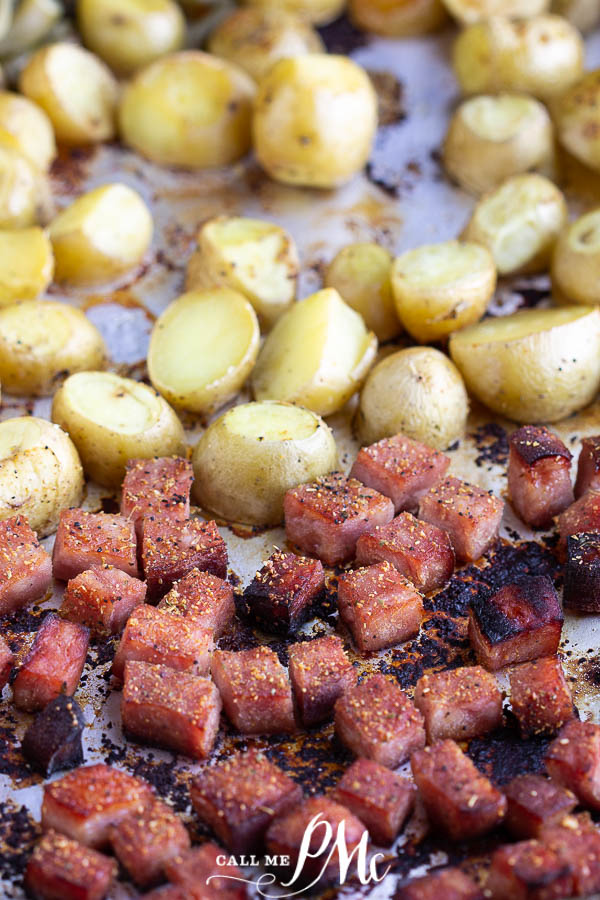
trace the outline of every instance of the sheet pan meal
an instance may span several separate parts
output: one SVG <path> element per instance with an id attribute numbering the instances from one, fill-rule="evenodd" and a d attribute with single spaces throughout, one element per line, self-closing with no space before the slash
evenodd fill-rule
<path id="1" fill-rule="evenodd" d="M 600 664 L 594 669 L 600 600 L 600 208 L 591 200 L 600 167 L 600 70 L 585 70 L 585 48 L 600 20 L 600 0 L 352 0 L 250 0 L 238 7 L 175 0 L 0 0 L 0 50 L 6 87 L 0 92 L 0 380 L 4 402 L 0 439 L 0 878 L 2 896 L 49 900 L 206 900 L 293 896 L 394 897 L 398 900 L 556 900 L 600 893 Z M 319 271 L 320 289 L 298 300 L 304 261 L 292 234 L 276 216 L 199 215 L 183 281 L 153 323 L 145 365 L 124 375 L 81 298 L 111 295 L 146 265 L 157 224 L 152 205 L 116 169 L 67 203 L 57 202 L 56 179 L 94 146 L 113 141 L 115 155 L 188 179 L 252 162 L 272 184 L 293 186 L 305 199 L 336 191 L 368 168 L 382 112 L 381 84 L 348 54 L 329 52 L 339 31 L 359 44 L 422 52 L 440 29 L 459 93 L 438 156 L 439 176 L 471 198 L 468 223 L 453 239 L 392 252 L 381 242 L 347 242 Z M 518 311 L 498 310 L 498 294 L 519 279 L 542 275 L 551 285 Z M 251 578 L 236 574 L 237 559 L 254 559 Z M 572 171 L 591 193 L 574 196 Z"/>

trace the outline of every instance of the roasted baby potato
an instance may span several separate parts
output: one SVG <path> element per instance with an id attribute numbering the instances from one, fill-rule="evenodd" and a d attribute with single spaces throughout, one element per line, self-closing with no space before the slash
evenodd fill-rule
<path id="1" fill-rule="evenodd" d="M 64 14 L 64 8 L 61 0 L 21 0 L 17 5 L 10 0 L 4 0 L 2 7 L 3 12 L 7 7 L 13 7 L 15 13 L 11 15 L 10 27 L 6 31 L 4 26 L 5 22 L 4 13 L 0 14 L 2 18 L 0 49 L 0 56 L 15 57 L 36 46 L 48 35 L 52 28 Z"/>
<path id="2" fill-rule="evenodd" d="M 260 353 L 252 378 L 253 393 L 257 400 L 280 400 L 306 407 L 323 416 L 331 414 L 340 409 L 360 386 L 375 359 L 377 344 L 376 336 L 367 329 L 361 316 L 344 303 L 336 290 L 327 287 L 296 304 L 281 317 L 267 338 Z"/>
<path id="3" fill-rule="evenodd" d="M 8 306 L 0 310 L 0 382 L 5 393 L 37 396 L 51 394 L 57 386 L 59 380 L 73 372 L 104 367 L 107 353 L 102 336 L 81 310 L 62 302 L 30 300 Z"/>
<path id="4" fill-rule="evenodd" d="M 83 490 L 83 471 L 77 451 L 69 436 L 60 428 L 44 419 L 27 416 L 8 419 L 0 423 L 0 520 L 19 514 L 26 516 L 32 529 L 37 532 L 39 537 L 44 537 L 56 530 L 61 510 L 79 505 Z"/>
<path id="5" fill-rule="evenodd" d="M 600 3 L 596 0 L 552 0 L 551 7 L 551 11 L 564 17 L 583 33 L 587 33 L 596 27 L 600 22 Z"/>
<path id="6" fill-rule="evenodd" d="M 584 50 L 581 35 L 572 25 L 560 16 L 543 15 L 528 19 L 515 21 L 501 15 L 470 26 L 461 33 L 454 46 L 453 61 L 455 72 L 461 88 L 467 94 L 510 92 L 530 94 L 543 101 L 551 100 L 573 85 L 582 76 Z"/>
<path id="7" fill-rule="evenodd" d="M 84 43 L 118 74 L 127 75 L 163 56 L 180 48 L 183 43 L 185 20 L 179 5 L 173 0 L 77 0 L 77 21 Z"/>
<path id="8" fill-rule="evenodd" d="M 328 267 L 324 280 L 325 286 L 336 289 L 342 298 L 348 305 L 361 314 L 368 328 L 374 332 L 379 341 L 387 341 L 396 336 L 402 329 L 396 311 L 391 286 L 392 258 L 388 251 L 374 243 L 355 243 L 342 248 Z"/>
<path id="9" fill-rule="evenodd" d="M 426 34 L 439 28 L 448 18 L 442 0 L 390 0 L 349 0 L 349 17 L 358 28 L 388 37 L 402 37 Z"/>
<path id="10" fill-rule="evenodd" d="M 194 168 L 222 166 L 235 162 L 248 152 L 251 142 L 251 123 L 255 84 L 243 70 L 225 60 L 197 51 L 184 51 L 162 58 L 140 71 L 126 87 L 123 93 L 119 114 L 120 131 L 124 142 L 155 163 Z"/>
<path id="11" fill-rule="evenodd" d="M 532 97 L 520 94 L 500 94 L 474 97 L 463 102 L 452 117 L 443 148 L 443 160 L 447 173 L 465 189 L 477 195 L 493 189 L 510 176 L 534 170 L 546 172 L 552 169 L 554 154 L 553 124 L 544 105 Z"/>
<path id="12" fill-rule="evenodd" d="M 525 174 L 511 177 L 493 191 L 483 196 L 476 205 L 471 218 L 461 236 L 465 240 L 482 244 L 490 250 L 500 275 L 540 271 L 547 267 L 557 238 L 567 222 L 567 207 L 563 194 L 549 179 L 537 174 Z"/>
<path id="13" fill-rule="evenodd" d="M 243 295 L 230 289 L 217 287 L 204 291 L 193 291 L 182 295 L 163 312 L 156 322 L 152 332 L 148 354 L 148 371 L 152 384 L 172 405 L 200 414 L 212 413 L 235 396 L 250 374 L 258 354 L 260 335 L 258 321 L 253 308 Z"/>
<path id="14" fill-rule="evenodd" d="M 123 478 L 127 461 L 132 458 L 151 458 L 157 456 L 185 455 L 184 429 L 175 413 L 165 400 L 148 385 L 104 371 L 87 371 L 70 375 L 54 396 L 52 407 L 52 420 L 61 426 L 70 436 L 78 450 L 86 474 L 99 484 L 112 488 L 120 487 Z"/>
<path id="15" fill-rule="evenodd" d="M 220 216 L 207 222 L 201 227 L 197 237 L 197 248 L 188 262 L 186 285 L 187 291 L 208 289 L 221 286 L 230 288 L 244 295 L 254 308 L 261 322 L 270 327 L 295 299 L 299 264 L 298 254 L 294 240 L 284 229 L 269 222 L 250 218 Z"/>
<path id="16" fill-rule="evenodd" d="M 246 5 L 264 10 L 273 9 L 293 13 L 310 22 L 321 25 L 332 21 L 340 15 L 345 5 L 345 0 L 241 0 Z"/>
<path id="17" fill-rule="evenodd" d="M 463 436 L 468 412 L 468 396 L 461 376 L 455 365 L 439 350 L 429 347 L 414 347 L 396 352 L 385 358 L 372 369 L 362 391 L 356 421 L 358 436 L 362 444 L 369 444 L 401 432 L 407 436 L 439 449 L 444 449 Z"/>
<path id="18" fill-rule="evenodd" d="M 293 14 L 274 8 L 249 7 L 235 11 L 224 20 L 211 35 L 208 45 L 210 52 L 238 65 L 257 81 L 261 79 L 275 62 L 282 58 L 298 56 L 307 53 L 317 53 L 324 52 L 324 45 L 315 29 L 306 21 Z"/>
<path id="19" fill-rule="evenodd" d="M 22 71 L 19 83 L 21 92 L 45 111 L 53 125 L 57 140 L 61 143 L 72 145 L 95 143 L 111 139 L 115 133 L 115 116 L 118 92 L 117 82 L 105 64 L 90 52 L 72 43 L 59 42 L 51 44 L 36 51 Z"/>
<path id="20" fill-rule="evenodd" d="M 600 310 L 578 305 L 560 308 L 521 311 L 509 316 L 487 319 L 452 335 L 449 346 L 452 358 L 460 370 L 471 393 L 492 410 L 518 422 L 553 422 L 564 418 L 592 401 L 600 386 Z"/>
<path id="21" fill-rule="evenodd" d="M 0 138 L 0 228 L 17 229 L 33 225 L 39 220 L 43 203 L 41 193 L 45 193 L 42 176 L 25 155 Z"/>
<path id="22" fill-rule="evenodd" d="M 51 242 L 42 228 L 33 227 L 14 230 L 0 230 L 0 307 L 19 301 L 34 299 L 44 292 L 52 280 L 54 269 L 54 261 Z"/>
<path id="23" fill-rule="evenodd" d="M 91 286 L 108 282 L 124 275 L 141 262 L 151 242 L 153 228 L 152 217 L 142 198 L 131 188 L 122 183 L 113 183 L 96 188 L 78 198 L 51 222 L 49 232 L 55 256 L 55 277 L 58 282 L 81 286 Z"/>
<path id="24" fill-rule="evenodd" d="M 569 302 L 591 306 L 600 305 L 600 210 L 597 209 L 582 216 L 568 226 L 560 235 L 555 245 L 551 268 L 553 292 L 561 299 Z"/>
<path id="25" fill-rule="evenodd" d="M 553 113 L 560 142 L 578 160 L 596 171 L 600 171 L 600 130 L 598 126 L 598 110 L 600 106 L 600 69 L 595 69 L 587 74 L 569 90 L 557 100 L 553 107 Z"/>
<path id="26" fill-rule="evenodd" d="M 333 188 L 347 181 L 365 165 L 370 153 L 377 124 L 377 102 L 374 89 L 366 72 L 347 57 L 322 54 L 309 54 L 295 58 L 280 60 L 269 71 L 259 85 L 253 126 L 255 150 L 259 161 L 271 177 L 282 182 L 310 187 Z"/>
<path id="27" fill-rule="evenodd" d="M 549 4 L 549 0 L 443 0 L 444 4 L 453 17 L 463 25 L 470 25 L 500 15 L 515 19 L 524 19 L 539 15 L 547 11 Z"/>
<path id="28" fill-rule="evenodd" d="M 252 525 L 277 525 L 283 521 L 283 500 L 285 492 L 298 484 L 311 481 L 336 469 L 338 460 L 335 441 L 331 430 L 321 418 L 307 409 L 283 403 L 266 401 L 235 406 L 220 417 L 205 431 L 194 450 L 192 460 L 194 468 L 194 494 L 197 502 L 204 508 L 227 520 Z"/>
<path id="29" fill-rule="evenodd" d="M 33 165 L 42 171 L 47 171 L 56 155 L 56 144 L 52 125 L 47 115 L 37 104 L 18 94 L 7 91 L 0 91 L 0 129 L 12 136 L 16 143 L 16 149 L 26 156 Z"/>
<path id="30" fill-rule="evenodd" d="M 435 342 L 465 326 L 477 321 L 482 317 L 494 292 L 496 284 L 496 268 L 490 251 L 479 244 L 450 241 L 445 243 L 426 245 L 404 253 L 394 261 L 392 272 L 392 285 L 397 313 L 405 329 L 420 343 Z"/>

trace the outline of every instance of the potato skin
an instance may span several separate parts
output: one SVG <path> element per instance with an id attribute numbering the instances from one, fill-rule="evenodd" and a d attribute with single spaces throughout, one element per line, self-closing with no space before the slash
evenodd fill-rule
<path id="1" fill-rule="evenodd" d="M 551 11 L 564 17 L 583 33 L 586 33 L 594 29 L 600 22 L 600 4 L 595 0 L 552 0 Z"/>
<path id="2" fill-rule="evenodd" d="M 600 102 L 600 68 L 587 73 L 558 99 L 553 107 L 553 114 L 560 143 L 578 160 L 595 171 L 600 171 L 600 130 L 598 126 L 598 109 Z"/>
<path id="3" fill-rule="evenodd" d="M 595 210 L 575 220 L 562 232 L 557 241 L 554 250 L 551 270 L 553 293 L 568 302 L 591 306 L 600 305 L 600 294 L 597 287 L 600 282 L 600 211 Z"/>
<path id="4" fill-rule="evenodd" d="M 367 163 L 377 125 L 377 101 L 370 79 L 363 69 L 346 57 L 323 54 L 309 54 L 293 59 L 280 60 L 270 70 L 261 82 L 256 100 L 253 127 L 255 150 L 259 162 L 272 178 L 285 183 L 318 188 L 334 188 L 350 180 Z"/>
<path id="5" fill-rule="evenodd" d="M 270 9 L 275 9 L 293 13 L 306 20 L 315 24 L 324 25 L 338 17 L 342 12 L 345 5 L 345 0 L 241 0 L 245 5 L 263 10 Z"/>
<path id="6" fill-rule="evenodd" d="M 515 19 L 525 19 L 545 13 L 548 9 L 549 0 L 476 0 L 442 0 L 452 16 L 463 25 L 469 25 L 500 15 Z"/>
<path id="7" fill-rule="evenodd" d="M 376 365 L 369 375 L 361 393 L 356 425 L 359 440 L 364 446 L 401 432 L 409 437 L 439 449 L 446 449 L 456 440 L 463 436 L 468 412 L 468 397 L 460 372 L 447 356 L 432 347 L 413 347 L 391 354 Z"/>
<path id="8" fill-rule="evenodd" d="M 32 300 L 44 292 L 52 280 L 54 269 L 54 260 L 51 242 L 43 228 L 32 227 L 13 230 L 3 229 L 0 233 L 0 307 L 19 301 Z"/>
<path id="9" fill-rule="evenodd" d="M 283 500 L 287 490 L 335 470 L 338 462 L 336 444 L 331 430 L 322 419 L 310 411 L 287 404 L 267 401 L 232 408 L 208 427 L 194 449 L 192 460 L 195 474 L 194 495 L 199 505 L 227 520 L 252 525 L 273 526 L 283 522 Z M 242 417 L 254 417 L 256 423 L 248 431 L 243 422 L 235 428 L 230 425 Z M 287 435 L 283 439 L 274 433 L 272 419 L 281 416 L 280 431 Z M 294 433 L 294 419 L 301 419 L 301 434 Z M 266 435 L 258 434 L 260 420 L 264 418 Z M 290 417 L 290 423 L 286 424 L 286 416 Z"/>
<path id="10" fill-rule="evenodd" d="M 56 155 L 56 144 L 53 127 L 48 117 L 41 107 L 27 98 L 9 91 L 0 91 L 0 128 L 9 133 L 17 141 L 17 149 L 37 168 L 41 171 L 47 171 Z"/>
<path id="11" fill-rule="evenodd" d="M 120 133 L 124 142 L 155 163 L 182 167 L 201 168 L 229 165 L 244 156 L 250 150 L 252 109 L 256 85 L 243 70 L 224 60 L 199 51 L 182 51 L 162 58 L 141 70 L 124 89 L 119 110 Z"/>
<path id="12" fill-rule="evenodd" d="M 448 18 L 443 3 L 439 0 L 380 0 L 349 0 L 349 14 L 352 21 L 358 28 L 388 37 L 405 37 L 422 35 L 436 30 L 444 24 Z"/>
<path id="13" fill-rule="evenodd" d="M 40 203 L 40 191 L 43 187 L 42 177 L 27 158 L 17 150 L 0 141 L 0 228 L 16 229 L 25 228 L 36 224 L 41 214 Z"/>

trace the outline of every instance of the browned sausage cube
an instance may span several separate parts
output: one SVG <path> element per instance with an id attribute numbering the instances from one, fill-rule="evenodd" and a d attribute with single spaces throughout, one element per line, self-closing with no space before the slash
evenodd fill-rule
<path id="1" fill-rule="evenodd" d="M 78 624 L 62 620 L 53 613 L 48 613 L 36 635 L 32 646 L 18 672 L 13 685 L 13 701 L 18 708 L 31 712 L 41 709 L 49 702 L 61 694 L 72 695 L 77 687 L 85 662 L 89 644 L 89 630 Z"/>
<path id="2" fill-rule="evenodd" d="M 452 868 L 433 873 L 413 881 L 399 889 L 395 896 L 395 900 L 484 900 L 484 895 L 480 887 L 466 875 L 458 869 Z"/>
<path id="3" fill-rule="evenodd" d="M 504 825 L 518 838 L 531 838 L 538 837 L 542 828 L 560 823 L 576 807 L 577 799 L 572 792 L 553 781 L 536 774 L 525 774 L 513 778 L 503 789 L 507 802 L 507 812 Z"/>
<path id="4" fill-rule="evenodd" d="M 600 490 L 600 436 L 593 436 L 582 439 L 581 449 L 578 461 L 577 474 L 575 486 L 575 497 L 578 499 L 582 496 L 589 490 Z"/>
<path id="5" fill-rule="evenodd" d="M 600 533 L 591 532 L 568 535 L 567 540 L 567 558 L 564 576 L 563 601 L 565 607 L 582 612 L 600 612 Z"/>
<path id="6" fill-rule="evenodd" d="M 134 523 L 140 540 L 142 536 L 142 522 L 145 517 L 153 516 L 162 521 L 182 521 L 190 517 L 190 491 L 193 478 L 193 469 L 188 461 L 179 457 L 164 457 L 152 459 L 132 459 L 127 462 L 125 478 L 123 482 L 120 513 Z"/>
<path id="7" fill-rule="evenodd" d="M 416 509 L 421 496 L 444 476 L 450 464 L 450 457 L 424 444 L 410 439 L 401 433 L 361 449 L 353 466 L 350 475 L 370 487 L 391 498 L 396 512 Z"/>
<path id="8" fill-rule="evenodd" d="M 188 893 L 186 896 L 196 896 L 196 892 L 200 892 L 199 900 L 246 900 L 247 894 L 245 886 L 242 882 L 243 874 L 235 865 L 223 865 L 219 860 L 224 856 L 222 849 L 211 841 L 185 851 L 167 862 L 165 866 L 165 873 L 168 879 Z M 182 900 L 186 899 L 182 894 Z"/>
<path id="9" fill-rule="evenodd" d="M 61 778 L 45 785 L 42 807 L 42 826 L 45 830 L 54 829 L 90 847 L 101 847 L 107 843 L 110 826 L 116 824 L 145 805 L 153 799 L 153 791 L 148 783 L 122 771 L 103 764 L 79 767 Z"/>
<path id="10" fill-rule="evenodd" d="M 594 724 L 573 719 L 563 727 L 548 749 L 545 759 L 546 769 L 549 775 L 556 781 L 572 791 L 578 798 L 582 805 L 594 810 L 600 810 L 600 726 Z"/>
<path id="11" fill-rule="evenodd" d="M 430 490 L 421 500 L 419 507 L 419 518 L 448 532 L 457 558 L 460 562 L 472 562 L 478 559 L 492 547 L 497 539 L 504 508 L 503 501 L 489 492 L 454 477 L 448 477 Z"/>
<path id="12" fill-rule="evenodd" d="M 213 749 L 218 731 L 221 702 L 217 689 L 209 679 L 192 675 L 163 666 L 134 661 L 126 663 L 124 686 L 121 705 L 123 728 L 127 734 L 146 743 L 167 748 L 194 758 L 202 759 L 208 756 Z"/>
<path id="13" fill-rule="evenodd" d="M 340 473 L 333 473 L 312 483 L 299 485 L 286 493 L 284 501 L 285 524 L 287 537 L 303 551 L 319 558 L 327 565 L 334 566 L 352 559 L 355 555 L 357 541 L 361 535 L 377 526 L 391 521 L 394 515 L 394 508 L 391 500 L 353 478 L 347 479 Z"/>
<path id="14" fill-rule="evenodd" d="M 396 683 L 379 674 L 367 678 L 362 682 L 348 689 L 338 700 L 335 707 L 335 725 L 337 734 L 344 744 L 349 747 L 356 756 L 367 758 L 393 769 L 405 762 L 413 752 L 425 745 L 425 733 L 422 715 Z"/>
<path id="15" fill-rule="evenodd" d="M 386 561 L 394 566 L 402 574 L 411 580 L 417 589 L 426 593 L 443 586 L 451 577 L 455 564 L 455 557 L 448 533 L 426 522 L 417 519 L 406 511 L 386 525 L 380 526 L 359 538 L 357 545 L 357 562 L 362 565 L 369 565 Z"/>
<path id="16" fill-rule="evenodd" d="M 25 885 L 29 895 L 42 900 L 103 900 L 108 894 L 117 876 L 117 865 L 113 860 L 63 835 L 51 830 L 43 835 L 35 847 L 26 869 L 25 878 Z"/>
<path id="17" fill-rule="evenodd" d="M 418 680 L 413 701 L 424 717 L 427 738 L 430 743 L 447 738 L 459 741 L 482 735 L 502 725 L 502 695 L 495 677 L 479 666 L 470 666 L 424 675 Z"/>
<path id="18" fill-rule="evenodd" d="M 246 734 L 269 734 L 293 732 L 295 727 L 291 687 L 287 672 L 274 652 L 265 645 L 251 649 L 237 652 L 215 651 L 212 662 L 212 675 L 221 695 L 226 715 L 238 730 Z"/>
<path id="19" fill-rule="evenodd" d="M 212 634 L 203 623 L 191 618 L 172 615 L 168 612 L 145 605 L 135 610 L 131 615 L 126 625 L 113 662 L 112 673 L 117 679 L 122 680 L 126 662 L 135 660 L 164 665 L 179 671 L 185 671 L 197 675 L 206 675 L 210 668 L 211 655 L 214 645 Z"/>
<path id="20" fill-rule="evenodd" d="M 350 632 L 357 647 L 364 652 L 373 651 L 393 646 L 416 635 L 419 631 L 424 610 L 421 596 L 410 581 L 388 562 L 378 564 L 346 573 L 340 576 L 338 584 L 338 601 L 340 617 Z"/>
<path id="21" fill-rule="evenodd" d="M 4 687 L 8 682 L 14 661 L 14 656 L 8 645 L 0 635 L 0 694 Z"/>
<path id="22" fill-rule="evenodd" d="M 89 628 L 93 634 L 102 636 L 121 633 L 133 610 L 144 603 L 146 594 L 146 586 L 143 582 L 112 566 L 105 565 L 87 570 L 69 581 L 66 587 L 60 613 L 63 618 L 79 623 Z"/>
<path id="23" fill-rule="evenodd" d="M 209 825 L 222 842 L 233 852 L 253 852 L 262 848 L 265 832 L 275 817 L 298 805 L 302 798 L 302 789 L 276 766 L 254 750 L 236 754 L 225 761 L 204 769 L 192 782 L 190 789 L 193 807 L 202 821 Z"/>
<path id="24" fill-rule="evenodd" d="M 494 852 L 486 886 L 492 900 L 559 900 L 573 895 L 574 881 L 572 867 L 569 863 L 565 863 L 554 850 L 537 840 L 530 840 L 507 846 L 501 847 Z"/>
<path id="25" fill-rule="evenodd" d="M 313 640 L 296 643 L 289 646 L 289 674 L 296 703 L 304 726 L 310 728 L 330 718 L 336 701 L 341 694 L 356 681 L 355 670 L 345 654 L 341 639 L 333 634 Z"/>
<path id="26" fill-rule="evenodd" d="M 51 557 L 40 545 L 36 535 L 23 516 L 15 516 L 0 522 L 0 616 L 4 616 L 30 605 L 45 596 L 52 579 L 52 564 Z"/>
<path id="27" fill-rule="evenodd" d="M 209 573 L 194 568 L 174 584 L 171 589 L 158 604 L 158 608 L 174 615 L 189 616 L 199 621 L 214 634 L 215 638 L 221 635 L 235 614 L 235 606 L 232 587 L 228 582 Z"/>
<path id="28" fill-rule="evenodd" d="M 600 532 L 600 491 L 590 490 L 558 516 L 558 525 L 560 536 L 558 547 L 559 553 L 564 560 L 566 556 L 567 537 L 574 534 Z"/>
<path id="29" fill-rule="evenodd" d="M 152 598 L 161 598 L 179 580 L 194 568 L 208 572 L 222 579 L 226 577 L 228 558 L 227 547 L 214 521 L 205 522 L 198 519 L 193 519 L 182 522 L 172 522 L 159 519 L 149 519 L 145 522 L 141 552 L 142 564 L 148 588 L 148 595 Z"/>
<path id="30" fill-rule="evenodd" d="M 139 577 L 137 558 L 137 546 L 134 524 L 122 516 L 102 513 L 88 513 L 81 509 L 66 509 L 61 512 L 59 524 L 53 549 L 52 561 L 54 577 L 66 581 L 95 566 L 112 565 L 133 577 Z"/>
<path id="31" fill-rule="evenodd" d="M 306 619 L 311 606 L 324 589 L 324 576 L 323 567 L 320 561 L 303 557 L 299 557 L 292 553 L 275 552 L 267 561 L 244 592 L 245 611 L 250 618 L 266 631 L 284 634 L 294 633 Z"/>
<path id="32" fill-rule="evenodd" d="M 560 660 L 555 656 L 543 658 L 514 667 L 510 673 L 511 699 L 512 709 L 519 723 L 521 735 L 525 738 L 538 734 L 551 734 L 556 732 L 574 716 L 572 696 L 564 674 Z"/>
<path id="33" fill-rule="evenodd" d="M 444 740 L 413 754 L 411 758 L 412 773 L 431 822 L 454 840 L 462 840 L 472 838 L 488 832 L 501 822 L 506 812 L 506 799 L 485 776 L 480 773 L 473 763 L 453 740 Z"/>
<path id="34" fill-rule="evenodd" d="M 600 890 L 600 832 L 594 823 L 585 816 L 569 816 L 559 825 L 543 827 L 541 837 L 543 844 L 556 853 L 565 866 L 571 868 L 573 877 L 573 894 L 578 897 L 590 896 Z"/>
<path id="35" fill-rule="evenodd" d="M 505 666 L 556 654 L 559 645 L 564 618 L 560 603 L 552 582 L 545 576 L 525 576 L 503 587 L 490 598 L 477 598 L 471 605 L 469 612 L 469 637 L 478 661 L 489 670 L 495 671 Z"/>
<path id="36" fill-rule="evenodd" d="M 129 816 L 110 829 L 109 839 L 116 857 L 134 882 L 141 887 L 147 887 L 161 880 L 166 863 L 190 847 L 190 837 L 180 818 L 162 801 L 157 799 L 138 812 Z"/>
<path id="37" fill-rule="evenodd" d="M 553 518 L 574 502 L 574 496 L 570 475 L 572 454 L 558 437 L 543 426 L 525 425 L 511 434 L 508 473 L 508 483 L 511 500 L 516 512 L 524 522 L 536 528 L 549 527 Z"/>
<path id="38" fill-rule="evenodd" d="M 396 839 L 413 808 L 416 793 L 414 785 L 407 779 L 370 760 L 358 759 L 347 770 L 338 784 L 333 795 L 334 799 L 353 813 L 369 831 L 372 840 L 378 845 L 390 845 Z"/>

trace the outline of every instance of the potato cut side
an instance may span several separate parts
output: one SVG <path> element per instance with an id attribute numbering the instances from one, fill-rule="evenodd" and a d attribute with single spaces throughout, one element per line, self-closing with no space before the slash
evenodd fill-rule
<path id="1" fill-rule="evenodd" d="M 37 227 L 14 230 L 0 230 L 0 307 L 19 301 L 34 299 L 44 292 L 52 280 L 54 269 L 54 260 L 52 246 L 44 230 Z"/>
<path id="2" fill-rule="evenodd" d="M 38 221 L 42 199 L 39 193 L 43 187 L 41 176 L 29 160 L 15 146 L 14 138 L 10 143 L 4 140 L 4 133 L 0 137 L 0 228 L 17 229 L 34 225 Z"/>
<path id="3" fill-rule="evenodd" d="M 467 25 L 487 19 L 493 16 L 502 15 L 517 19 L 526 18 L 539 15 L 547 11 L 549 6 L 549 0 L 442 0 L 453 17 L 463 25 Z"/>
<path id="4" fill-rule="evenodd" d="M 8 32 L 4 33 L 4 29 L 0 28 L 1 39 L 0 44 L 0 56 L 14 57 L 39 44 L 50 31 L 54 25 L 64 14 L 64 8 L 60 0 L 21 0 L 14 11 Z M 10 1 L 3 3 L 3 7 L 12 7 L 16 5 Z"/>
<path id="5" fill-rule="evenodd" d="M 598 289 L 600 282 L 600 210 L 594 210 L 578 219 L 562 232 L 555 247 L 552 263 L 552 280 L 553 290 L 557 298 L 570 302 L 591 305 L 600 305 L 600 293 Z"/>
<path id="6" fill-rule="evenodd" d="M 271 9 L 280 10 L 296 14 L 301 18 L 319 25 L 325 24 L 337 18 L 341 13 L 345 5 L 344 0 L 241 0 L 246 5 L 266 10 Z"/>
<path id="7" fill-rule="evenodd" d="M 400 3 L 388 0 L 349 0 L 349 14 L 352 22 L 362 30 L 373 32 L 389 38 L 396 37 L 418 36 L 432 32 L 447 22 L 448 16 L 445 8 L 441 0 L 412 0 Z"/>
<path id="8" fill-rule="evenodd" d="M 260 335 L 257 317 L 250 303 L 240 294 L 227 288 L 216 288 L 212 290 L 187 292 L 169 306 L 156 322 L 152 333 L 148 355 L 148 369 L 151 380 L 156 389 L 174 405 L 197 413 L 206 414 L 216 410 L 234 396 L 245 382 L 252 369 L 258 353 Z"/>
<path id="9" fill-rule="evenodd" d="M 29 160 L 35 166 L 42 171 L 47 171 L 56 155 L 56 143 L 52 125 L 48 117 L 40 107 L 25 97 L 8 91 L 0 91 L 0 127 L 10 134 L 15 139 L 17 147 Z"/>
<path id="10" fill-rule="evenodd" d="M 597 172 L 600 171 L 600 132 L 597 126 L 597 109 L 600 102 L 600 68 L 587 73 L 558 99 L 553 109 L 559 140 L 568 151 L 585 165 Z"/>

